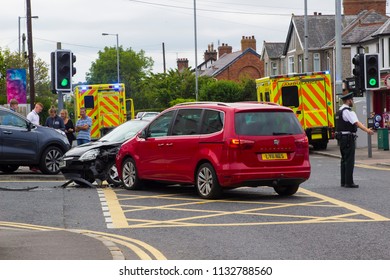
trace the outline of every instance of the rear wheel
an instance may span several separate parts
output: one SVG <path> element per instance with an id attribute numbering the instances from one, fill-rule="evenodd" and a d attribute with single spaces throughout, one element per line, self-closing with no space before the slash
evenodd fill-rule
<path id="1" fill-rule="evenodd" d="M 19 167 L 19 165 L 0 165 L 0 171 L 1 171 L 8 174 L 11 173 L 15 172 Z"/>
<path id="2" fill-rule="evenodd" d="M 296 185 L 284 186 L 280 186 L 274 187 L 275 192 L 279 194 L 281 196 L 290 196 L 294 194 L 298 191 L 299 187 L 299 186 L 297 183 Z"/>
<path id="3" fill-rule="evenodd" d="M 60 160 L 64 153 L 63 154 L 62 150 L 57 147 L 53 146 L 51 146 L 46 149 L 43 153 L 39 164 L 39 169 L 45 174 L 49 174 L 51 175 L 58 174 L 60 170 L 59 165 Z"/>
<path id="4" fill-rule="evenodd" d="M 210 163 L 203 163 L 198 169 L 196 175 L 196 187 L 199 195 L 203 198 L 210 199 L 217 198 L 221 195 L 222 191 L 221 185 L 220 187 L 216 174 L 216 173 L 213 167 Z"/>
<path id="5" fill-rule="evenodd" d="M 320 142 L 318 143 L 313 143 L 313 146 L 314 150 L 326 150 L 327 148 L 327 144 L 329 143 L 325 142 Z"/>
<path id="6" fill-rule="evenodd" d="M 141 188 L 142 186 L 142 182 L 143 181 L 138 178 L 137 169 L 135 163 L 135 161 L 131 158 L 129 158 L 124 161 L 122 168 L 122 181 L 124 185 L 124 188 L 130 190 L 136 190 Z"/>

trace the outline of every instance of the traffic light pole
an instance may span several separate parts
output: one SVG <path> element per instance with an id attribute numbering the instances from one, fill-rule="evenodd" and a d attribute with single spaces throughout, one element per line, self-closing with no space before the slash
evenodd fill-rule
<path id="1" fill-rule="evenodd" d="M 366 90 L 366 99 L 367 117 L 367 121 L 366 126 L 368 126 L 368 118 L 371 111 L 370 98 L 371 92 L 373 91 L 369 90 Z M 368 154 L 368 158 L 372 158 L 372 147 L 371 136 L 368 132 L 367 134 L 367 138 Z"/>

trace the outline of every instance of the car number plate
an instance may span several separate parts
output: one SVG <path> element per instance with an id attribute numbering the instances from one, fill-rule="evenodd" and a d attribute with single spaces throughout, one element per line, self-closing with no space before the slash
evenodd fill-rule
<path id="1" fill-rule="evenodd" d="M 265 153 L 263 154 L 262 155 L 262 160 L 284 160 L 288 159 L 287 154 L 288 153 Z"/>

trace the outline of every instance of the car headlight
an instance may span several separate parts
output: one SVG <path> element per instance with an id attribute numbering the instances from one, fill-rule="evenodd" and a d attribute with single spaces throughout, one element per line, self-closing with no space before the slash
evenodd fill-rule
<path id="1" fill-rule="evenodd" d="M 65 132 L 59 129 L 55 129 L 57 132 L 66 137 L 66 136 Z"/>
<path id="2" fill-rule="evenodd" d="M 99 153 L 99 149 L 94 149 L 90 150 L 86 152 L 82 155 L 80 156 L 79 161 L 86 161 L 95 160 Z"/>

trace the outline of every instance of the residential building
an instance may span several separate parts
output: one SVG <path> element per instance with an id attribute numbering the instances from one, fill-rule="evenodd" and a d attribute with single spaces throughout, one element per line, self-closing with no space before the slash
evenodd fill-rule
<path id="1" fill-rule="evenodd" d="M 260 58 L 260 56 L 256 51 L 256 40 L 254 36 L 247 37 L 242 35 L 241 44 L 241 50 L 233 52 L 232 47 L 224 43 L 218 47 L 218 59 L 215 60 L 215 52 L 213 48 L 209 48 L 208 50 L 214 54 L 210 55 L 205 55 L 205 62 L 199 65 L 200 75 L 213 77 L 219 80 L 228 80 L 239 81 L 245 78 L 256 79 L 264 75 L 264 66 L 263 62 Z"/>
<path id="2" fill-rule="evenodd" d="M 374 92 L 370 100 L 372 112 L 379 114 L 390 111 L 390 21 L 386 14 L 386 0 L 343 0 L 343 7 L 344 13 L 342 17 L 342 79 L 353 78 L 352 69 L 353 71 L 352 59 L 361 48 L 366 53 L 379 53 L 381 73 L 381 88 Z M 329 71 L 333 78 L 333 85 L 335 74 L 335 15 L 324 15 L 320 13 L 316 13 L 307 16 L 308 36 L 308 46 L 307 69 L 304 69 L 304 16 L 292 15 L 284 47 L 278 58 L 274 52 L 277 43 L 264 42 L 262 54 L 267 75 L 272 75 L 272 69 L 279 69 L 280 74 L 325 71 Z M 389 82 L 387 87 L 387 78 Z"/>

